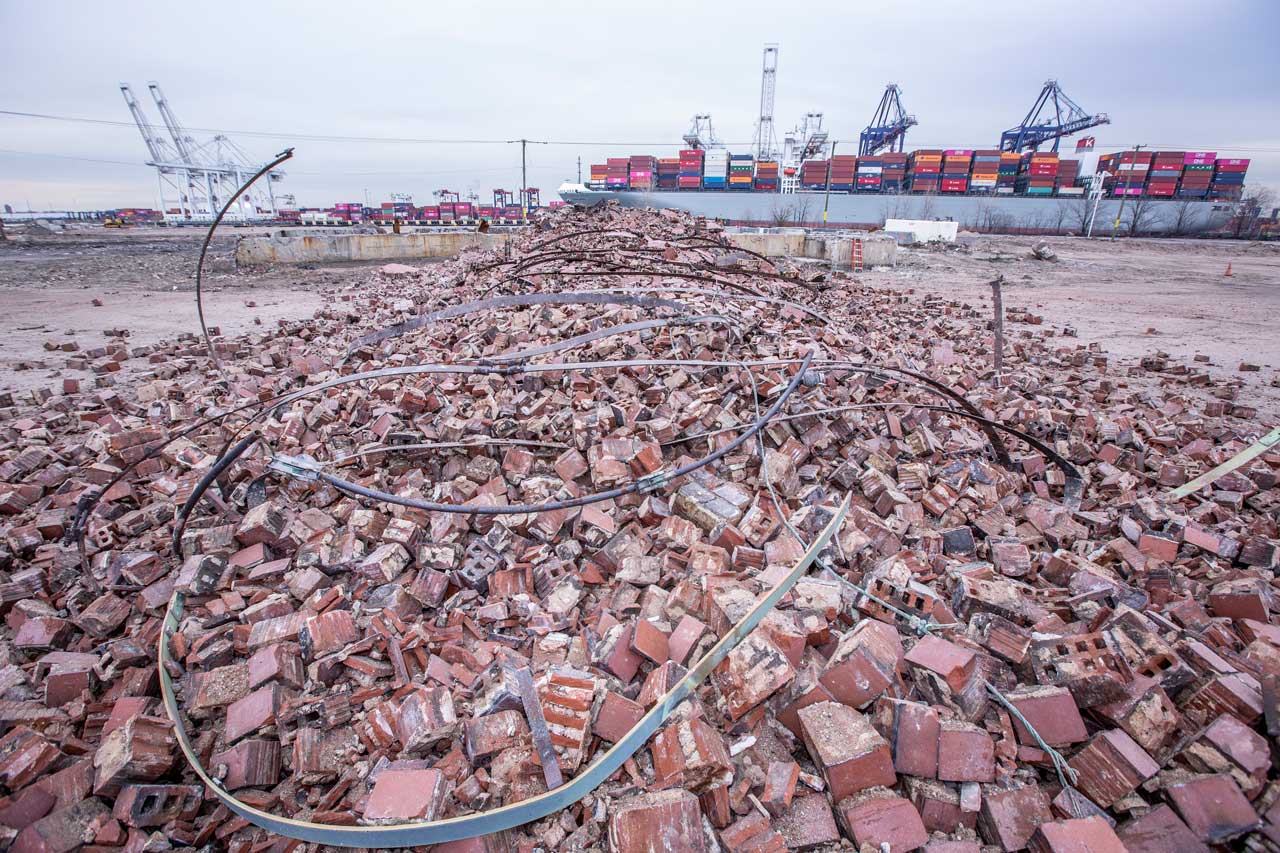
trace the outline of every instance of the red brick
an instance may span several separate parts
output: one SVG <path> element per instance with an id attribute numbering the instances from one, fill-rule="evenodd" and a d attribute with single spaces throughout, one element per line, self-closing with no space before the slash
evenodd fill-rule
<path id="1" fill-rule="evenodd" d="M 739 719 L 793 679 L 796 672 L 785 656 L 760 630 L 755 630 L 736 646 L 714 672 L 715 681 L 724 696 L 730 718 L 734 720 Z"/>
<path id="2" fill-rule="evenodd" d="M 273 724 L 282 700 L 281 688 L 274 684 L 270 684 L 255 691 L 228 706 L 225 730 L 226 743 L 231 743 L 245 736 L 256 732 L 262 727 Z"/>
<path id="3" fill-rule="evenodd" d="M 1196 837 L 1168 805 L 1160 804 L 1144 815 L 1119 826 L 1116 833 L 1130 853 L 1165 853 L 1172 850 L 1181 853 L 1209 853 L 1209 848 Z"/>
<path id="4" fill-rule="evenodd" d="M 18 726 L 7 733 L 0 741 L 0 780 L 12 790 L 20 789 L 43 775 L 47 770 L 61 755 L 59 749 L 40 734 L 26 726 Z"/>
<path id="5" fill-rule="evenodd" d="M 713 788 L 731 783 L 733 778 L 733 765 L 721 734 L 701 719 L 682 719 L 668 725 L 655 736 L 650 745 L 657 785 L 666 786 L 677 785 L 695 793 L 701 793 Z"/>
<path id="6" fill-rule="evenodd" d="M 212 756 L 208 765 L 215 775 L 219 775 L 225 788 L 232 791 L 244 787 L 261 787 L 275 785 L 279 780 L 281 753 L 280 744 L 274 740 L 255 739 L 244 741 Z M 225 768 L 225 773 L 220 774 L 219 767 Z"/>
<path id="7" fill-rule="evenodd" d="M 667 661 L 669 656 L 668 643 L 668 636 L 650 621 L 646 619 L 639 619 L 635 622 L 630 643 L 632 651 L 656 664 L 661 664 Z"/>
<path id="8" fill-rule="evenodd" d="M 1108 822 L 1099 816 L 1088 817 L 1045 823 L 1039 826 L 1028 844 L 1028 849 L 1034 853 L 1127 853 L 1127 849 Z"/>
<path id="9" fill-rule="evenodd" d="M 988 788 L 984 790 L 982 804 L 978 822 L 978 828 L 986 842 L 998 846 L 1007 853 L 1024 848 L 1038 825 L 1052 820 L 1049 799 L 1037 785 L 1029 785 L 1020 788 L 1006 789 Z"/>
<path id="10" fill-rule="evenodd" d="M 1142 554 L 1165 563 L 1172 563 L 1176 561 L 1178 555 L 1179 545 L 1177 541 L 1165 536 L 1149 533 L 1143 533 L 1138 539 L 1138 549 Z"/>
<path id="11" fill-rule="evenodd" d="M 308 618 L 299 637 L 304 653 L 312 659 L 337 650 L 361 638 L 361 633 L 351 612 L 346 610 L 332 610 L 332 611 Z"/>
<path id="12" fill-rule="evenodd" d="M 609 822 L 608 841 L 611 853 L 656 853 L 660 851 L 687 851 L 691 853 L 709 853 L 710 847 L 702 826 L 702 818 L 697 797 L 690 792 L 679 789 L 668 789 L 656 792 L 641 794 L 616 802 Z"/>
<path id="13" fill-rule="evenodd" d="M 1027 686 L 1017 688 L 1005 694 L 1010 703 L 1025 717 L 1044 741 L 1051 747 L 1059 748 L 1087 740 L 1088 736 L 1085 724 L 1073 697 L 1067 688 L 1048 686 Z M 1036 740 L 1015 716 L 1012 722 L 1019 742 L 1031 746 L 1037 745 Z"/>
<path id="14" fill-rule="evenodd" d="M 517 710 L 507 710 L 467 720 L 464 725 L 464 744 L 468 758 L 474 764 L 497 753 L 516 748 L 530 742 L 530 731 L 523 715 Z"/>
<path id="15" fill-rule="evenodd" d="M 592 732 L 607 741 L 616 742 L 635 726 L 644 715 L 645 711 L 641 705 L 614 692 L 606 692 L 592 725 Z"/>
<path id="16" fill-rule="evenodd" d="M 834 814 L 825 793 L 811 793 L 795 797 L 790 807 L 773 820 L 773 826 L 783 838 L 790 850 L 807 850 L 837 842 L 840 838 Z"/>
<path id="17" fill-rule="evenodd" d="M 995 764 L 994 743 L 985 730 L 954 720 L 943 720 L 939 737 L 938 764 L 937 776 L 940 780 L 956 782 L 992 782 L 995 776 Z"/>
<path id="18" fill-rule="evenodd" d="M 784 840 L 771 828 L 769 819 L 757 811 L 753 811 L 720 832 L 721 841 L 728 853 L 785 853 L 787 848 Z"/>
<path id="19" fill-rule="evenodd" d="M 858 791 L 879 785 L 892 786 L 896 781 L 890 748 L 867 719 L 847 706 L 836 702 L 822 702 L 802 708 L 798 713 L 803 737 L 807 750 L 825 777 L 833 800 L 837 802 Z"/>
<path id="20" fill-rule="evenodd" d="M 895 769 L 898 773 L 927 778 L 937 778 L 939 761 L 939 743 L 941 727 L 937 712 L 931 707 L 924 704 L 883 698 L 877 702 L 876 710 L 893 751 Z"/>
<path id="21" fill-rule="evenodd" d="M 415 689 L 402 700 L 395 719 L 395 731 L 404 751 L 409 752 L 424 748 L 440 740 L 450 737 L 457 730 L 457 721 L 451 694 L 445 687 L 425 688 L 420 687 Z"/>
<path id="22" fill-rule="evenodd" d="M 668 655 L 671 660 L 683 665 L 688 665 L 691 654 L 699 641 L 706 632 L 706 626 L 698 619 L 691 615 L 685 614 L 676 626 L 668 639 Z"/>
<path id="23" fill-rule="evenodd" d="M 1108 808 L 1117 800 L 1131 793 L 1142 783 L 1158 772 L 1159 766 L 1135 741 L 1122 731 L 1113 729 L 1099 733 L 1067 762 L 1078 774 L 1077 788 L 1101 807 Z"/>
<path id="24" fill-rule="evenodd" d="M 841 639 L 819 678 L 820 682 L 838 701 L 855 708 L 863 707 L 885 692 L 895 679 L 902 656 L 901 642 L 895 628 L 873 619 L 866 619 Z"/>
<path id="25" fill-rule="evenodd" d="M 795 761 L 775 761 L 770 763 L 766 771 L 764 787 L 761 796 L 761 800 L 767 810 L 775 817 L 783 813 L 791 804 L 798 780 L 800 769 Z"/>
<path id="26" fill-rule="evenodd" d="M 1202 841 L 1211 845 L 1223 844 L 1259 826 L 1260 821 L 1252 806 L 1228 775 L 1214 775 L 1201 777 L 1179 784 L 1171 785 L 1165 789 L 1165 795 L 1191 831 Z"/>
<path id="27" fill-rule="evenodd" d="M 973 651 L 932 635 L 926 635 L 917 641 L 905 658 L 907 663 L 927 669 L 941 676 L 952 690 L 958 692 L 964 689 L 975 672 L 977 656 Z"/>
<path id="28" fill-rule="evenodd" d="M 860 850 L 870 847 L 881 851 L 886 843 L 890 853 L 915 850 L 925 845 L 929 838 L 919 814 L 910 801 L 884 789 L 870 789 L 838 802 L 837 809 L 841 822 Z"/>
<path id="29" fill-rule="evenodd" d="M 450 785 L 448 780 L 439 769 L 402 769 L 384 768 L 378 774 L 364 810 L 364 820 L 374 823 L 384 822 L 391 823 L 412 820 L 433 821 L 442 815 L 447 802 Z"/>

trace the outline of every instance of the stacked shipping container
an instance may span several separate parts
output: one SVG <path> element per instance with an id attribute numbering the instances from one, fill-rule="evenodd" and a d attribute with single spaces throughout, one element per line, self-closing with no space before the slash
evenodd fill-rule
<path id="1" fill-rule="evenodd" d="M 1162 198 L 1171 198 L 1175 196 L 1182 171 L 1185 152 L 1179 151 L 1155 151 L 1149 173 L 1146 188 L 1146 194 L 1153 197 Z"/>
<path id="2" fill-rule="evenodd" d="M 884 165 L 884 161 L 882 157 L 875 155 L 861 157 L 857 159 L 856 181 L 855 185 L 858 192 L 880 192 Z"/>
<path id="3" fill-rule="evenodd" d="M 629 186 L 633 189 L 648 191 L 654 189 L 654 184 L 657 168 L 657 159 L 648 155 L 632 155 L 629 160 Z"/>
<path id="4" fill-rule="evenodd" d="M 1077 186 L 1081 162 L 1072 158 L 1071 160 L 1060 160 L 1058 166 L 1058 172 L 1055 185 L 1055 190 L 1058 195 L 1078 196 L 1084 194 L 1084 187 Z"/>
<path id="5" fill-rule="evenodd" d="M 754 188 L 759 191 L 777 191 L 779 187 L 779 165 L 777 161 L 758 161 L 756 165 Z"/>
<path id="6" fill-rule="evenodd" d="M 1018 194 L 1035 195 L 1053 195 L 1059 170 L 1059 159 L 1056 152 L 1027 152 L 1021 156 L 1019 171 L 1015 185 L 1015 190 Z"/>
<path id="7" fill-rule="evenodd" d="M 679 152 L 679 167 L 677 184 L 679 189 L 700 189 L 702 185 L 703 161 L 704 152 L 699 149 L 684 149 Z"/>
<path id="8" fill-rule="evenodd" d="M 678 189 L 678 176 L 680 169 L 680 159 L 676 158 L 662 158 L 657 161 L 657 188 L 661 190 Z"/>
<path id="9" fill-rule="evenodd" d="M 938 150 L 917 150 L 908 155 L 908 179 L 911 192 L 936 193 L 940 187 L 940 177 L 943 159 L 942 152 Z"/>
<path id="10" fill-rule="evenodd" d="M 905 187 L 905 182 L 907 162 L 907 154 L 898 152 L 890 152 L 879 155 L 883 163 L 881 178 L 881 192 L 894 193 L 901 192 Z"/>
<path id="11" fill-rule="evenodd" d="M 1241 199 L 1245 175 L 1250 161 L 1246 159 L 1216 159 L 1213 181 L 1210 187 L 1209 197 L 1213 199 L 1233 201 Z"/>
<path id="12" fill-rule="evenodd" d="M 830 165 L 830 188 L 834 191 L 854 191 L 858 158 L 853 155 L 836 155 L 831 158 Z"/>
<path id="13" fill-rule="evenodd" d="M 703 185 L 705 189 L 725 189 L 727 182 L 727 177 L 729 162 L 729 153 L 723 149 L 711 149 L 706 151 L 703 161 Z"/>
<path id="14" fill-rule="evenodd" d="M 1208 196 L 1213 179 L 1215 168 L 1216 152 L 1185 152 L 1183 158 L 1183 163 L 1176 197 L 1189 199 L 1204 198 Z"/>
<path id="15" fill-rule="evenodd" d="M 967 192 L 973 152 L 969 150 L 960 150 L 954 149 L 943 151 L 943 157 L 940 187 L 941 192 L 958 193 Z"/>
<path id="16" fill-rule="evenodd" d="M 621 158 L 608 158 L 606 165 L 606 186 L 612 188 L 624 188 L 628 185 L 629 175 L 629 158 L 623 157 Z"/>
<path id="17" fill-rule="evenodd" d="M 1012 194 L 1016 191 L 1017 177 L 1021 164 L 1021 156 L 1015 152 L 1001 152 L 997 177 L 996 194 Z"/>
<path id="18" fill-rule="evenodd" d="M 802 163 L 800 169 L 799 183 L 803 188 L 812 189 L 820 189 L 825 188 L 828 174 L 828 160 L 809 160 Z"/>
<path id="19" fill-rule="evenodd" d="M 974 152 L 969 187 L 972 192 L 993 193 L 997 190 L 1001 161 L 1001 152 L 997 150 L 980 150 Z"/>
<path id="20" fill-rule="evenodd" d="M 728 188 L 734 190 L 751 190 L 754 172 L 754 160 L 751 154 L 733 154 L 729 156 Z"/>

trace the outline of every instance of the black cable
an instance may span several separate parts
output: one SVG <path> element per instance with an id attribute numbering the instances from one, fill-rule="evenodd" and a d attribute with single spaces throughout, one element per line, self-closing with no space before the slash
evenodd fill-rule
<path id="1" fill-rule="evenodd" d="M 288 148 L 276 156 L 275 160 L 265 165 L 236 190 L 228 199 L 210 226 L 202 244 L 196 268 L 196 300 L 198 316 L 202 332 L 210 356 L 216 364 L 218 360 L 211 342 L 204 317 L 201 291 L 203 266 L 208 247 L 216 229 L 231 206 L 253 183 L 269 171 L 293 156 L 293 148 Z"/>

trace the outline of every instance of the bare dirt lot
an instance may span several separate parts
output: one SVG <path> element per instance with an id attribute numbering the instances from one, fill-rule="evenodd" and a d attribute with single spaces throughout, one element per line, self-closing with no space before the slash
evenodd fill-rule
<path id="1" fill-rule="evenodd" d="M 1064 345 L 1098 343 L 1118 364 L 1136 363 L 1143 357 L 1165 352 L 1178 361 L 1208 371 L 1216 379 L 1243 382 L 1238 402 L 1258 407 L 1262 419 L 1280 421 L 1280 387 L 1275 386 L 1280 365 L 1280 245 L 1234 241 L 1154 239 L 1090 240 L 1064 237 L 1044 239 L 1059 257 L 1056 262 L 1033 260 L 1030 249 L 1043 238 L 962 234 L 959 245 L 943 249 L 901 249 L 897 269 L 867 272 L 868 281 L 990 305 L 992 280 L 1001 274 L 1005 310 L 1020 309 L 1043 318 L 1043 327 L 1074 330 L 1078 338 L 1064 338 Z M 1006 337 L 1012 343 L 1025 324 L 1007 322 Z M 1239 372 L 1242 362 L 1261 367 L 1257 372 Z M 1192 361 L 1197 354 L 1210 357 L 1207 364 Z M 1223 276 L 1230 263 L 1232 276 Z"/>
<path id="2" fill-rule="evenodd" d="M 1004 275 L 1004 306 L 1042 317 L 1045 328 L 1076 331 L 1063 345 L 1097 343 L 1119 363 L 1135 363 L 1160 351 L 1190 365 L 1196 354 L 1209 357 L 1207 368 L 1216 380 L 1242 382 L 1239 402 L 1258 407 L 1262 421 L 1280 421 L 1280 387 L 1276 387 L 1280 342 L 1275 327 L 1280 315 L 1280 245 L 1224 241 L 1047 239 L 1059 259 L 1055 262 L 1032 260 L 1030 250 L 1039 238 L 961 234 L 960 245 L 937 249 L 902 249 L 897 269 L 869 271 L 864 278 L 870 283 L 990 305 L 990 280 Z M 128 329 L 130 345 L 144 345 L 198 331 L 194 299 L 194 271 L 203 228 L 108 230 L 95 227 L 50 234 L 21 234 L 0 246 L 0 389 L 56 388 L 62 376 L 89 377 L 65 367 L 67 353 L 45 351 L 44 343 L 76 340 L 82 349 L 105 345 L 107 330 Z M 228 335 L 271 328 L 277 319 L 310 316 L 322 302 L 322 293 L 361 275 L 360 265 L 237 271 L 230 257 L 237 238 L 253 231 L 227 228 L 219 233 L 206 264 L 206 315 Z M 1013 344 L 1023 323 L 1009 322 L 1005 333 Z M 1258 372 L 1239 372 L 1241 362 L 1260 366 Z M 25 362 L 42 366 L 17 370 Z"/>
<path id="3" fill-rule="evenodd" d="M 148 228 L 108 229 L 94 226 L 54 233 L 9 228 L 10 240 L 0 243 L 0 391 L 61 387 L 61 377 L 88 379 L 92 374 L 65 367 L 71 353 L 46 351 L 45 342 L 77 342 L 81 350 L 104 346 L 113 340 L 106 332 L 126 328 L 129 346 L 149 345 L 199 331 L 194 294 L 194 273 L 205 228 Z M 349 281 L 359 265 L 329 266 L 323 269 L 289 267 L 248 271 L 235 269 L 232 255 L 237 238 L 263 230 L 221 228 L 206 260 L 203 290 L 206 321 L 229 336 L 269 329 L 280 319 L 310 316 L 320 305 L 322 291 Z"/>

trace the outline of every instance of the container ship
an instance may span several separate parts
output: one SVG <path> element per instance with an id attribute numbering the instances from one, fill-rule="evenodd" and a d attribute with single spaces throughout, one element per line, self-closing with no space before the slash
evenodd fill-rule
<path id="1" fill-rule="evenodd" d="M 557 192 L 564 201 L 588 205 L 613 198 L 625 206 L 669 207 L 745 225 L 821 225 L 863 228 L 881 227 L 888 218 L 953 220 L 970 229 L 1036 232 L 1080 231 L 1088 221 L 1108 226 L 1119 217 L 1125 230 L 1147 233 L 1204 233 L 1223 227 L 1241 198 L 1249 159 L 1219 158 L 1216 152 L 1126 151 L 1101 155 L 1093 172 L 1082 173 L 1082 160 L 1062 158 L 1055 152 L 954 149 L 932 149 L 803 160 L 797 167 L 780 168 L 779 162 L 717 149 L 690 148 L 669 159 L 640 156 L 613 158 L 591 166 L 588 183 L 566 183 Z"/>

